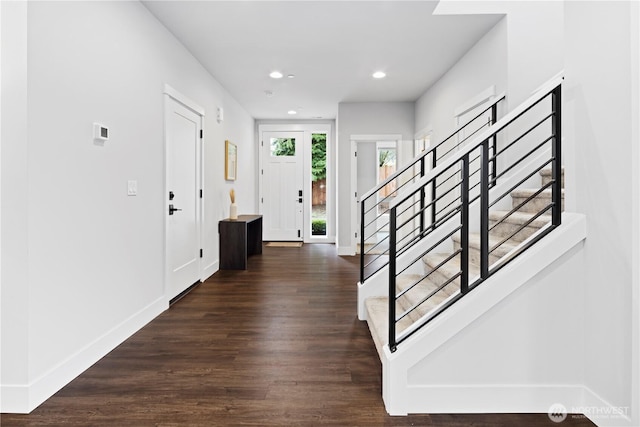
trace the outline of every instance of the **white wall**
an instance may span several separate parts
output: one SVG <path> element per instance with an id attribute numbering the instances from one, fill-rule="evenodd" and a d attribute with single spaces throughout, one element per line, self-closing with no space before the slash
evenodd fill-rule
<path id="1" fill-rule="evenodd" d="M 637 361 L 633 359 L 632 343 L 637 341 L 637 312 L 638 283 L 632 280 L 632 268 L 637 269 L 638 259 L 633 257 L 632 244 L 639 237 L 631 233 L 637 226 L 638 217 L 632 217 L 633 181 L 638 164 L 631 154 L 638 143 L 638 134 L 632 135 L 633 125 L 637 127 L 638 73 L 632 73 L 632 58 L 637 58 L 638 24 L 637 7 L 628 2 L 565 2 L 566 79 L 565 92 L 565 133 L 568 156 L 574 157 L 575 176 L 576 210 L 587 215 L 590 236 L 586 240 L 584 270 L 588 279 L 583 284 L 585 304 L 584 383 L 592 392 L 592 404 L 601 405 L 604 401 L 616 407 L 634 408 L 634 425 L 638 425 L 638 401 L 631 398 L 632 387 L 638 383 Z M 615 420 L 603 420 L 602 425 L 613 424 Z M 635 9 L 635 22 L 629 17 Z"/>
<path id="2" fill-rule="evenodd" d="M 337 130 L 337 172 L 338 176 L 337 197 L 337 214 L 338 226 L 336 243 L 340 254 L 342 248 L 350 248 L 353 234 L 357 230 L 352 230 L 353 209 L 352 196 L 350 185 L 351 169 L 350 136 L 355 135 L 394 134 L 401 135 L 403 141 L 410 140 L 399 148 L 399 167 L 413 157 L 413 145 L 411 141 L 415 132 L 414 119 L 414 102 L 390 102 L 388 103 L 340 103 L 338 107 Z"/>
<path id="3" fill-rule="evenodd" d="M 416 101 L 415 116 L 416 130 L 420 131 L 428 126 L 433 128 L 431 143 L 440 142 L 452 134 L 455 129 L 454 111 L 459 107 L 489 87 L 494 86 L 496 95 L 506 91 L 507 87 L 507 21 L 503 18 L 480 40 L 443 76 Z"/>
<path id="4" fill-rule="evenodd" d="M 514 409 L 513 402 L 501 401 L 500 395 L 505 390 L 528 390 L 529 398 L 515 405 L 521 411 L 545 410 L 555 403 L 563 403 L 566 407 L 580 402 L 579 397 L 572 392 L 581 380 L 584 369 L 580 342 L 584 332 L 583 303 L 580 290 L 584 276 L 575 274 L 584 261 L 582 244 L 578 244 L 534 277 L 449 340 L 422 361 L 411 368 L 408 378 L 410 384 L 426 384 L 437 386 L 486 389 L 485 400 L 479 404 L 462 399 L 458 404 L 452 403 L 452 407 L 485 407 L 487 411 L 504 411 L 505 406 Z M 541 390 L 555 390 L 545 396 Z M 477 292 L 482 292 L 482 284 Z M 561 396 L 565 399 L 556 401 Z"/>
<path id="5" fill-rule="evenodd" d="M 29 295 L 27 271 L 28 265 L 27 255 L 28 251 L 27 243 L 28 227 L 26 213 L 27 205 L 27 54 L 26 50 L 27 40 L 26 22 L 27 16 L 27 2 L 0 2 L 1 16 L 1 42 L 0 51 L 2 68 L 1 81 L 1 118 L 2 126 L 0 138 L 2 142 L 1 184 L 2 208 L 1 218 L 2 224 L 0 294 L 0 340 L 0 378 L 3 386 L 0 390 L 0 404 L 19 404 L 27 398 L 26 390 L 15 388 L 8 390 L 5 385 L 22 385 L 28 381 L 28 301 Z"/>
<path id="6" fill-rule="evenodd" d="M 167 307 L 164 292 L 164 239 L 165 197 L 164 193 L 163 90 L 166 83 L 205 108 L 205 190 L 204 263 L 209 274 L 216 270 L 218 257 L 217 221 L 228 214 L 228 188 L 235 187 L 241 204 L 255 205 L 255 181 L 254 121 L 180 44 L 139 2 L 33 2 L 8 6 L 2 2 L 3 125 L 9 120 L 16 125 L 3 128 L 2 188 L 2 265 L 13 265 L 2 270 L 2 294 L 11 298 L 2 300 L 2 365 L 3 411 L 29 411 Z M 242 171 L 234 183 L 224 182 L 224 139 L 237 143 Z M 98 121 L 110 127 L 111 139 L 102 146 L 93 143 L 92 123 Z M 23 73 L 17 93 L 4 93 L 12 73 Z M 126 182 L 133 179 L 138 181 L 138 196 L 127 197 Z M 21 36 L 27 45 L 12 44 L 15 51 L 5 52 L 4 40 L 20 40 Z M 225 108 L 225 121 L 219 125 L 216 120 L 216 107 Z M 28 392 L 29 400 L 9 398 Z M 5 101 L 14 104 L 23 108 L 7 110 Z M 5 55 L 20 61 L 14 64 L 5 61 Z M 13 331 L 4 335 L 10 324 Z"/>
<path id="7" fill-rule="evenodd" d="M 563 2 L 551 0 L 547 1 L 473 1 L 441 0 L 433 14 L 480 14 L 491 13 L 507 15 L 506 24 L 507 105 L 511 109 L 524 101 L 533 91 L 560 71 L 563 66 Z M 477 62 L 474 68 L 478 68 L 481 77 L 486 65 Z M 498 49 L 504 48 L 496 45 Z"/>

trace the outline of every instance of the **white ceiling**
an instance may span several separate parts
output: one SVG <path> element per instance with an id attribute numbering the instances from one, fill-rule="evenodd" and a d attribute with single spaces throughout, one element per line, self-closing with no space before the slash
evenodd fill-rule
<path id="1" fill-rule="evenodd" d="M 291 109 L 298 110 L 297 118 L 335 118 L 339 102 L 369 102 L 414 101 L 461 57 L 501 18 L 496 15 L 455 16 L 437 16 L 431 15 L 438 1 L 235 1 L 144 1 L 145 6 L 169 29 L 252 116 L 258 119 L 293 118 L 286 113 Z M 272 70 L 281 70 L 286 77 L 275 81 L 267 76 Z M 370 77 L 375 70 L 384 70 L 387 74 L 386 79 L 376 80 Z M 295 78 L 286 78 L 291 73 Z"/>

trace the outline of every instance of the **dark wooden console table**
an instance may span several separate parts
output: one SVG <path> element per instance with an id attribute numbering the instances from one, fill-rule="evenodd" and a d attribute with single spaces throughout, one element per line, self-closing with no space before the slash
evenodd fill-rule
<path id="1" fill-rule="evenodd" d="M 249 255 L 258 254 L 262 254 L 262 215 L 239 215 L 237 220 L 226 219 L 219 221 L 220 269 L 247 269 L 247 259 Z"/>

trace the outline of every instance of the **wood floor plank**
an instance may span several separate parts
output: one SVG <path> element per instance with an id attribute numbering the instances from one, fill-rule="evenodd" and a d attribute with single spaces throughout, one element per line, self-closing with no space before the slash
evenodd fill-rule
<path id="1" fill-rule="evenodd" d="M 249 270 L 218 272 L 28 415 L 2 414 L 0 418 L 2 426 L 250 426 L 477 426 L 553 426 L 546 414 L 412 415 L 405 417 L 391 417 L 386 414 L 381 396 L 381 365 L 366 324 L 357 320 L 356 307 L 357 257 L 337 257 L 333 245 L 306 245 L 300 248 L 265 248 L 262 255 L 249 257 Z M 571 415 L 561 426 L 594 426 L 585 417 Z"/>

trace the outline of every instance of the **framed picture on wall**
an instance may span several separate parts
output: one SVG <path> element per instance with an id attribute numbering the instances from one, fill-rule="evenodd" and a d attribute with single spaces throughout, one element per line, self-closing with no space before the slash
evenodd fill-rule
<path id="1" fill-rule="evenodd" d="M 225 179 L 232 181 L 236 179 L 237 171 L 237 146 L 226 139 L 225 144 Z"/>

